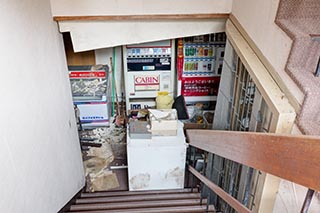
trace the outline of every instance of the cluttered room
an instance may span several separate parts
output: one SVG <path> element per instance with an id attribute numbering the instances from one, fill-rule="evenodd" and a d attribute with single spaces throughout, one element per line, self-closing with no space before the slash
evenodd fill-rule
<path id="1" fill-rule="evenodd" d="M 102 50 L 73 53 L 70 37 L 69 33 L 64 33 L 65 48 L 67 57 L 70 83 L 72 92 L 76 117 L 78 122 L 79 138 L 82 150 L 85 171 L 87 192 L 126 190 L 135 191 L 140 190 L 183 189 L 185 184 L 185 164 L 187 145 L 184 129 L 211 129 L 213 121 L 223 63 L 226 40 L 226 34 L 222 32 L 210 34 L 144 43 L 126 45 Z M 98 58 L 102 58 L 107 63 L 101 64 L 96 64 Z"/>

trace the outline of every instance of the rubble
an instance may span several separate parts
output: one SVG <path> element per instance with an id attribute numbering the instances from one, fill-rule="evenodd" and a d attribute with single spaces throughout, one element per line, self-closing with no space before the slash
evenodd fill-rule
<path id="1" fill-rule="evenodd" d="M 110 166 L 115 159 L 126 159 L 126 128 L 118 128 L 114 125 L 112 125 L 108 128 L 98 128 L 90 130 L 84 130 L 79 133 L 81 140 L 87 140 L 94 143 L 100 143 L 102 147 L 89 147 L 89 150 L 83 152 L 84 166 L 87 186 L 86 187 L 87 192 L 99 191 L 103 191 L 113 189 L 119 187 L 119 182 L 117 176 L 110 168 Z"/>
<path id="2" fill-rule="evenodd" d="M 81 79 L 79 80 L 71 80 L 71 85 L 73 96 L 103 96 L 105 93 L 106 95 L 107 86 L 106 84 L 107 80 L 97 79 L 84 79 L 86 80 Z"/>
<path id="3" fill-rule="evenodd" d="M 104 191 L 116 188 L 120 186 L 117 178 L 116 174 L 111 171 L 101 171 L 93 176 L 93 174 L 90 174 L 89 177 L 94 181 L 91 181 L 91 188 L 90 186 L 91 192 L 98 191 Z"/>

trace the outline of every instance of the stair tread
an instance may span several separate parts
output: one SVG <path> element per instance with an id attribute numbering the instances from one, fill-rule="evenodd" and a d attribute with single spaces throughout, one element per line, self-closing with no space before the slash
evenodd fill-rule
<path id="1" fill-rule="evenodd" d="M 77 213 L 121 213 L 119 212 L 124 213 L 177 213 L 182 212 L 180 213 L 197 212 L 206 212 L 206 205 L 198 205 L 196 206 L 192 206 L 166 207 L 162 207 L 142 208 L 129 209 L 109 210 L 102 210 L 94 211 L 96 210 L 90 211 L 80 211 Z M 213 206 L 209 206 L 208 212 L 215 212 Z M 76 211 L 72 211 L 72 213 L 76 213 Z"/>
<path id="2" fill-rule="evenodd" d="M 181 200 L 166 200 L 144 201 L 139 201 L 120 203 L 104 203 L 84 204 L 80 204 L 72 205 L 70 209 L 72 211 L 76 211 L 97 210 L 107 210 L 128 209 L 145 208 L 160 207 L 164 207 L 185 206 L 199 206 L 201 201 L 200 199 L 185 199 Z M 207 201 L 206 199 L 202 199 L 202 204 L 206 205 Z"/>
<path id="3" fill-rule="evenodd" d="M 106 197 L 86 198 L 81 198 L 77 199 L 75 203 L 77 204 L 92 203 L 105 203 L 118 202 L 139 201 L 163 200 L 174 199 L 183 199 L 200 198 L 200 194 L 198 193 L 177 193 L 175 194 L 147 194 L 139 195 L 131 196 L 133 195 L 128 196 L 124 196 Z"/>
<path id="4" fill-rule="evenodd" d="M 145 194 L 164 194 L 183 193 L 187 193 L 191 192 L 191 190 L 190 188 L 186 188 L 184 189 L 180 189 L 166 190 L 162 190 L 144 191 L 118 191 L 108 192 L 109 191 L 102 192 L 81 193 L 81 198 L 98 197 L 102 197 L 121 196 L 142 195 Z M 195 188 L 194 187 L 193 192 L 197 192 L 199 191 Z"/>

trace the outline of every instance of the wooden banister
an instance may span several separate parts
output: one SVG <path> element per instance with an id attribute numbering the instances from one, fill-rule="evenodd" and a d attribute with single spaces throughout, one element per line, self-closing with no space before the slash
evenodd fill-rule
<path id="1" fill-rule="evenodd" d="M 236 199 L 230 195 L 218 186 L 212 182 L 207 178 L 201 174 L 195 169 L 191 166 L 188 166 L 188 170 L 203 183 L 210 189 L 214 192 L 225 201 L 234 209 L 239 213 L 249 213 L 252 211 L 243 205 Z"/>
<path id="2" fill-rule="evenodd" d="M 306 136 L 282 135 L 266 133 L 242 132 L 226 131 L 204 130 L 191 130 L 187 130 L 187 135 L 190 145 L 250 167 L 254 168 L 290 181 L 300 184 L 316 191 L 320 191 L 320 137 L 312 136 Z"/>

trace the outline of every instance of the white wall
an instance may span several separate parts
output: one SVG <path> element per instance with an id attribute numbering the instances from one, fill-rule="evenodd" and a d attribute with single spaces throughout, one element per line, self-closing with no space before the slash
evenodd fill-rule
<path id="1" fill-rule="evenodd" d="M 233 8 L 232 9 L 232 13 L 238 20 L 245 29 L 255 43 L 264 54 L 274 67 L 277 71 L 283 71 L 291 48 L 292 41 L 274 22 L 279 2 L 279 0 L 266 1 L 264 0 L 234 0 Z"/>
<path id="2" fill-rule="evenodd" d="M 203 0 L 199 1 L 191 0 L 121 0 L 67 0 L 69 1 L 61 0 L 51 0 L 52 8 L 52 12 L 54 16 L 74 16 L 97 15 L 130 15 L 153 14 L 184 14 L 207 13 L 229 13 L 231 10 L 232 0 Z"/>
<path id="3" fill-rule="evenodd" d="M 24 212 L 55 213 L 84 185 L 84 177 L 80 150 L 74 116 L 69 82 L 68 81 L 66 62 L 63 47 L 62 36 L 58 33 L 57 24 L 52 21 L 50 4 L 49 0 L 6 0 L 1 2 L 0 11 L 0 61 L 1 65 L 0 72 L 1 77 L 0 92 L 1 96 L 0 105 L 0 142 L 1 146 L 0 153 L 0 212 L 20 213 Z"/>
<path id="4" fill-rule="evenodd" d="M 294 91 L 292 95 L 301 105 L 304 97 L 302 92 L 284 70 L 292 44 L 292 41 L 274 22 L 280 0 L 271 0 L 267 1 L 263 0 L 234 0 L 232 8 L 232 13 L 240 23 L 253 41 L 273 67 L 281 78 L 283 79 L 289 90 Z"/>

